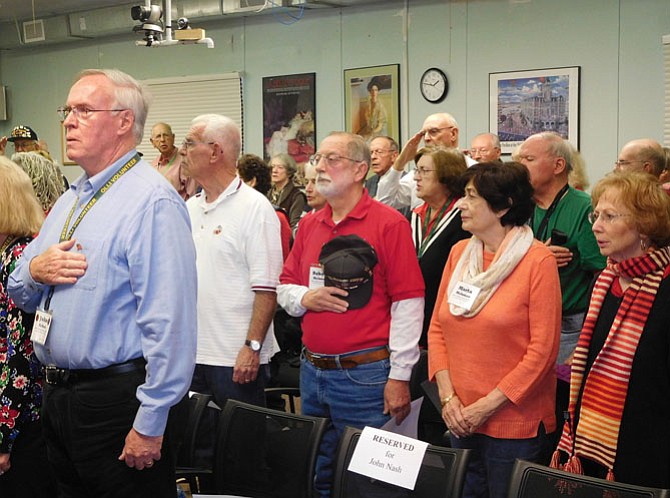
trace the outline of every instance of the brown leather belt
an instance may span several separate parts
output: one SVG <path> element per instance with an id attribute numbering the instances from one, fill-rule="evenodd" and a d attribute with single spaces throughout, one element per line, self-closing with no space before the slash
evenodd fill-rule
<path id="1" fill-rule="evenodd" d="M 303 349 L 304 356 L 311 364 L 320 369 L 348 369 L 356 367 L 360 365 L 366 364 L 386 359 L 390 357 L 390 353 L 387 347 L 377 349 L 360 353 L 350 353 L 338 355 L 322 355 L 313 353 L 306 348 Z"/>

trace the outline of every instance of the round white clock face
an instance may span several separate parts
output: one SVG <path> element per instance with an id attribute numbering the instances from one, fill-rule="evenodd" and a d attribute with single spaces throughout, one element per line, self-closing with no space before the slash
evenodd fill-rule
<path id="1" fill-rule="evenodd" d="M 432 68 L 425 71 L 421 78 L 420 85 L 421 93 L 426 100 L 433 103 L 442 101 L 446 97 L 448 90 L 448 81 L 446 75 L 440 70 L 436 68 Z"/>

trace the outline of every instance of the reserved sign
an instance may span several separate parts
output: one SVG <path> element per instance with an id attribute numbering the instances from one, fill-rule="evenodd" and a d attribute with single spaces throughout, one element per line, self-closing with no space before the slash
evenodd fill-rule
<path id="1" fill-rule="evenodd" d="M 351 459 L 348 469 L 359 474 L 408 489 L 413 490 L 415 486 L 428 443 L 386 431 L 369 427 L 364 427 Z"/>

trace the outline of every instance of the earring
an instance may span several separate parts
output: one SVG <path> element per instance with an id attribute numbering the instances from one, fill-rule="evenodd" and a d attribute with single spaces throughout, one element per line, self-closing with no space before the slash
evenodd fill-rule
<path id="1" fill-rule="evenodd" d="M 641 238 L 640 241 L 640 246 L 642 251 L 645 252 L 646 252 L 649 247 L 649 242 L 644 239 Z"/>

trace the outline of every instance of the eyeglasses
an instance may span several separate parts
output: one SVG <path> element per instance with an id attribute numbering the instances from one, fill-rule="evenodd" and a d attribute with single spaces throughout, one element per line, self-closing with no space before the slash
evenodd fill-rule
<path id="1" fill-rule="evenodd" d="M 624 167 L 632 163 L 638 163 L 645 162 L 642 160 L 618 160 L 614 162 L 615 166 L 621 168 L 619 167 Z"/>
<path id="2" fill-rule="evenodd" d="M 434 169 L 430 169 L 422 167 L 417 167 L 415 170 L 416 173 L 423 177 L 428 176 L 429 173 L 437 170 Z"/>
<path id="3" fill-rule="evenodd" d="M 622 217 L 629 217 L 633 215 L 627 214 L 609 213 L 605 212 L 591 211 L 587 216 L 589 222 L 593 225 L 596 221 L 600 219 L 603 223 L 607 224 L 611 224 L 615 220 Z"/>
<path id="4" fill-rule="evenodd" d="M 316 166 L 323 158 L 326 162 L 327 166 L 332 167 L 339 163 L 339 162 L 343 160 L 347 160 L 355 163 L 364 161 L 362 160 L 355 159 L 343 156 L 333 153 L 325 155 L 320 153 L 318 153 L 311 156 L 309 160 L 312 165 Z"/>
<path id="5" fill-rule="evenodd" d="M 371 155 L 384 155 L 393 151 L 390 149 L 374 149 L 370 151 Z"/>
<path id="6" fill-rule="evenodd" d="M 181 148 L 183 148 L 187 150 L 189 150 L 197 145 L 201 144 L 212 145 L 216 143 L 214 142 L 208 142 L 194 141 L 186 139 L 181 143 Z"/>
<path id="7" fill-rule="evenodd" d="M 434 137 L 438 135 L 442 130 L 448 129 L 452 129 L 455 127 L 453 126 L 447 126 L 445 127 L 437 127 L 424 130 L 424 135 L 429 135 L 430 137 Z"/>
<path id="8" fill-rule="evenodd" d="M 57 111 L 62 122 L 72 113 L 76 119 L 80 121 L 89 119 L 93 113 L 98 112 L 115 112 L 122 111 L 128 109 L 92 109 L 82 105 L 72 106 L 66 106 L 58 108 Z"/>
<path id="9" fill-rule="evenodd" d="M 492 149 L 486 148 L 482 148 L 476 149 L 478 148 L 471 148 L 470 151 L 471 155 L 481 154 L 484 155 L 490 152 L 491 150 Z"/>

